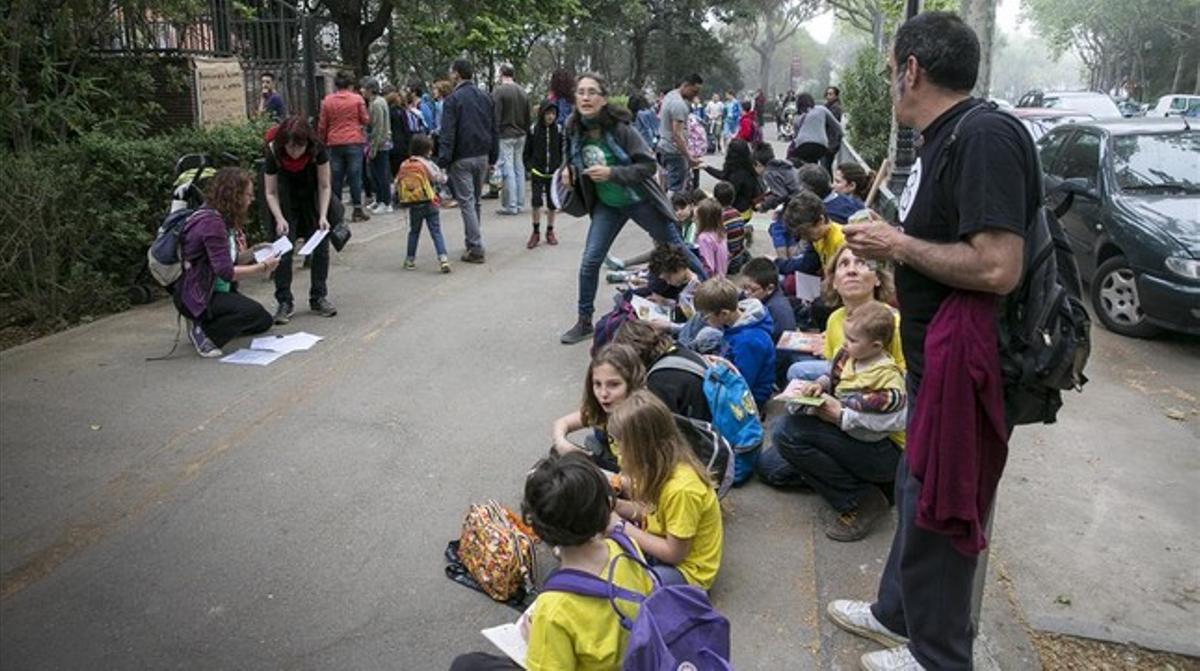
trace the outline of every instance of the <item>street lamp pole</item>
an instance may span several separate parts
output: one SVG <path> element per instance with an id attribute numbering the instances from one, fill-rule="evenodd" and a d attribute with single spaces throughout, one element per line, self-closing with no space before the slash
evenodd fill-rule
<path id="1" fill-rule="evenodd" d="M 894 194 L 900 194 L 903 190 L 916 158 L 916 133 L 914 129 L 902 126 L 897 128 L 897 135 L 895 145 L 895 154 L 889 188 Z M 921 0 L 906 0 L 905 15 L 906 22 L 921 12 Z M 903 64 L 897 64 L 898 68 Z"/>

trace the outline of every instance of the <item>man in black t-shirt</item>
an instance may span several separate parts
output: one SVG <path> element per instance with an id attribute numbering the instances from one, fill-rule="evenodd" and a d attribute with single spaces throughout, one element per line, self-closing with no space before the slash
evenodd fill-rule
<path id="1" fill-rule="evenodd" d="M 969 97 L 977 77 L 980 49 L 975 33 L 952 13 L 930 12 L 911 19 L 898 30 L 890 60 L 893 104 L 898 122 L 921 131 L 922 144 L 899 204 L 899 228 L 878 220 L 843 227 L 848 246 L 860 257 L 895 261 L 903 347 L 908 369 L 909 419 L 925 367 L 925 333 L 943 301 L 956 289 L 1005 296 L 1017 286 L 1021 276 L 1025 228 L 1035 214 L 1040 195 L 1034 148 L 1026 133 L 996 110 L 971 110 L 984 102 Z M 972 662 L 971 596 L 977 558 L 957 552 L 950 537 L 917 526 L 914 522 L 921 483 L 910 474 L 906 458 L 901 458 L 896 477 L 896 500 L 899 522 L 875 602 L 831 601 L 827 613 L 838 625 L 850 631 L 897 647 L 864 655 L 863 666 L 868 669 L 970 669 Z M 951 148 L 946 146 L 958 122 L 966 117 Z"/>

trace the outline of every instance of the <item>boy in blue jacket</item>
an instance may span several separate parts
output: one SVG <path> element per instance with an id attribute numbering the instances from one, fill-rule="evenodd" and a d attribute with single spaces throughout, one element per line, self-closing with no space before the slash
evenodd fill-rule
<path id="1" fill-rule="evenodd" d="M 695 309 L 709 326 L 723 331 L 723 344 L 730 360 L 745 379 L 761 411 L 772 395 L 775 375 L 775 346 L 772 336 L 773 323 L 770 314 L 758 299 L 739 300 L 739 290 L 733 282 L 725 278 L 710 278 L 699 285 L 694 296 Z"/>

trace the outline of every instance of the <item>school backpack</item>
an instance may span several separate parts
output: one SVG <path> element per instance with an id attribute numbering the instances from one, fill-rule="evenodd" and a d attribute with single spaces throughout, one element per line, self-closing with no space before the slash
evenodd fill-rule
<path id="1" fill-rule="evenodd" d="M 723 498 L 735 483 L 736 455 L 729 443 L 711 423 L 681 415 L 674 414 L 675 424 L 680 434 L 698 459 L 705 467 L 714 485 L 718 498 Z"/>
<path id="2" fill-rule="evenodd" d="M 607 579 L 576 569 L 558 569 L 547 578 L 543 590 L 560 591 L 609 601 L 623 628 L 630 632 L 621 667 L 624 671 L 731 671 L 731 638 L 729 621 L 713 607 L 705 591 L 694 585 L 663 585 L 640 555 L 635 545 L 625 534 L 614 531 L 610 536 L 624 551 L 609 564 Z M 622 558 L 637 563 L 650 575 L 654 585 L 649 595 L 644 596 L 616 585 L 613 581 L 616 565 Z M 617 599 L 638 605 L 637 615 L 632 621 L 617 608 Z"/>
<path id="3" fill-rule="evenodd" d="M 147 260 L 149 272 L 160 285 L 168 288 L 178 280 L 184 270 L 181 256 L 182 234 L 189 219 L 198 210 L 186 208 L 176 209 L 167 214 L 157 231 L 156 235 L 147 252 Z"/>
<path id="4" fill-rule="evenodd" d="M 631 292 L 626 292 L 618 295 L 613 310 L 601 317 L 594 325 L 593 341 L 591 351 L 593 357 L 605 345 L 612 341 L 620 327 L 625 323 L 637 319 L 636 313 L 633 308 L 630 299 Z"/>
<path id="5" fill-rule="evenodd" d="M 536 570 L 535 547 L 537 540 L 535 534 L 511 510 L 492 500 L 484 504 L 472 505 L 464 518 L 458 547 L 459 559 L 484 592 L 497 601 L 505 602 L 523 588 L 531 591 Z"/>
<path id="6" fill-rule="evenodd" d="M 735 456 L 733 484 L 740 485 L 750 478 L 764 438 L 764 431 L 754 398 L 745 379 L 729 361 L 719 357 L 709 356 L 703 357 L 708 365 L 704 366 L 690 358 L 674 354 L 669 354 L 660 358 L 651 368 L 648 374 L 668 369 L 690 372 L 702 378 L 704 391 L 712 417 L 712 426 L 728 443 Z"/>
<path id="7" fill-rule="evenodd" d="M 435 202 L 437 197 L 430 180 L 428 170 L 421 160 L 411 156 L 400 165 L 395 182 L 398 201 L 403 204 L 413 204 Z"/>
<path id="8" fill-rule="evenodd" d="M 1009 424 L 1054 423 L 1062 402 L 1062 390 L 1081 390 L 1087 380 L 1083 373 L 1090 351 L 1090 319 L 1083 302 L 1080 276 L 1071 246 L 1055 213 L 1046 205 L 1046 194 L 1042 188 L 1035 214 L 1026 227 L 1023 273 L 1019 286 L 1004 298 L 998 311 L 1001 369 L 1003 375 L 1006 417 Z M 956 124 L 942 152 L 944 160 L 938 165 L 938 179 L 949 162 L 947 156 L 965 122 L 978 112 L 999 112 L 994 102 L 979 105 L 966 112 Z M 1034 144 L 1023 124 L 1010 114 L 1000 112 L 1001 116 Z M 1033 148 L 1034 165 L 1040 180 L 1043 174 L 1038 153 Z"/>
<path id="9" fill-rule="evenodd" d="M 708 143 L 707 133 L 702 122 L 693 114 L 687 114 L 687 135 L 686 140 L 688 151 L 692 156 L 699 156 L 707 153 Z"/>

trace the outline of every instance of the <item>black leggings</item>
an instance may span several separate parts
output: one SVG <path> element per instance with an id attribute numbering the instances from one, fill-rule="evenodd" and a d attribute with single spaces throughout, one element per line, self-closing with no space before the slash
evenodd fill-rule
<path id="1" fill-rule="evenodd" d="M 205 313 L 197 321 L 207 337 L 219 349 L 238 336 L 258 334 L 267 331 L 273 325 L 273 318 L 259 303 L 234 291 L 224 293 L 214 292 Z M 177 297 L 175 301 L 176 306 L 185 317 L 189 315 Z"/>
<path id="2" fill-rule="evenodd" d="M 513 662 L 508 657 L 479 652 L 475 652 L 458 656 L 453 661 L 450 668 L 451 671 L 507 671 L 512 670 L 517 671 L 522 668 Z"/>

